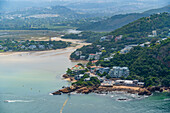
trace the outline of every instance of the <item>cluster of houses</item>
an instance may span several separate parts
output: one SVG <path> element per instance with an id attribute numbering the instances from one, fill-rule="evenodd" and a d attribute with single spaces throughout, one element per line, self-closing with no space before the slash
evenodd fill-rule
<path id="1" fill-rule="evenodd" d="M 107 35 L 109 36 L 105 36 L 101 37 L 99 41 L 101 42 L 106 41 L 111 41 L 113 39 L 113 35 Z M 118 35 L 120 36 L 116 36 L 114 40 L 115 40 L 116 43 L 117 41 L 122 39 L 123 35 Z"/>
<path id="2" fill-rule="evenodd" d="M 115 81 L 111 80 L 106 80 L 102 82 L 101 85 L 102 86 L 104 86 L 108 87 L 116 85 L 119 86 L 121 85 L 126 86 L 136 86 L 143 87 L 144 86 L 144 82 L 140 82 L 137 80 L 113 80 Z"/>
<path id="3" fill-rule="evenodd" d="M 96 77 L 100 80 L 101 84 L 101 86 L 104 86 L 109 87 L 115 85 L 133 86 L 138 86 L 142 87 L 144 86 L 144 82 L 140 82 L 137 80 L 120 80 L 119 78 L 123 76 L 126 77 L 129 75 L 129 71 L 128 67 L 122 67 L 114 66 L 114 67 L 110 69 L 109 67 L 93 66 L 91 66 L 90 70 L 87 72 L 86 72 L 84 67 L 80 65 L 76 65 L 72 68 L 71 69 L 74 74 L 74 76 L 75 80 L 79 80 L 85 76 L 83 75 L 88 75 L 89 77 L 84 79 L 84 81 L 90 81 L 91 76 L 92 77 Z M 115 80 L 107 79 L 105 76 L 103 77 L 98 76 L 98 71 L 101 75 L 102 73 L 106 73 L 111 76 L 109 77 L 116 78 L 118 79 Z M 80 73 L 83 71 L 84 71 L 84 73 Z"/>
<path id="4" fill-rule="evenodd" d="M 9 51 L 11 51 L 22 50 L 20 51 L 25 50 L 42 50 L 51 49 L 55 46 L 54 45 L 49 43 L 49 41 L 48 41 L 41 43 L 38 41 L 30 42 L 32 41 L 18 41 L 8 40 L 4 40 L 4 41 L 0 43 L 0 50 L 2 51 L 6 51 L 4 52 Z"/>
<path id="5" fill-rule="evenodd" d="M 102 52 L 97 52 L 94 54 L 89 54 L 88 58 L 86 59 L 86 56 L 82 55 L 82 51 L 76 51 L 75 54 L 77 56 L 79 56 L 80 60 L 95 60 L 99 60 L 101 55 L 102 55 Z M 102 50 L 104 49 L 103 47 Z"/>
<path id="6" fill-rule="evenodd" d="M 110 69 L 109 67 L 93 66 L 91 66 L 90 72 L 94 74 L 100 73 L 101 74 L 106 73 L 107 74 L 112 78 L 119 78 L 123 76 L 123 77 L 127 77 L 129 75 L 129 71 L 128 67 L 124 67 L 114 66 Z"/>

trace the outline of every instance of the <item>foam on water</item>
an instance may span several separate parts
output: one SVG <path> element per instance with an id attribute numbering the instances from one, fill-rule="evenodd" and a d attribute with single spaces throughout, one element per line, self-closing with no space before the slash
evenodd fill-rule
<path id="1" fill-rule="evenodd" d="M 4 102 L 8 103 L 12 103 L 19 102 L 21 103 L 24 102 L 22 103 L 27 102 L 33 102 L 33 100 L 4 100 Z"/>

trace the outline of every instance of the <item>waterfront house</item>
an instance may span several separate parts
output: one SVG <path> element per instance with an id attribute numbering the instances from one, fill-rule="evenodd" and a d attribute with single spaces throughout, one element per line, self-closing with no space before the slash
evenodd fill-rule
<path id="1" fill-rule="evenodd" d="M 75 54 L 76 56 L 80 56 L 82 53 L 82 51 L 76 51 Z"/>
<path id="2" fill-rule="evenodd" d="M 138 80 L 116 80 L 115 83 L 115 85 L 119 85 L 130 86 L 136 86 L 143 87 L 144 86 L 144 82 L 138 82 Z"/>
<path id="3" fill-rule="evenodd" d="M 116 83 L 114 81 L 108 80 L 104 80 L 101 84 L 101 86 L 107 87 L 111 87 Z"/>
<path id="4" fill-rule="evenodd" d="M 84 60 L 85 58 L 85 56 L 81 55 L 80 58 L 80 60 Z"/>
<path id="5" fill-rule="evenodd" d="M 143 87 L 144 86 L 144 82 L 139 82 L 136 84 L 140 87 Z"/>
<path id="6" fill-rule="evenodd" d="M 36 49 L 36 45 L 31 45 L 27 48 L 32 49 Z"/>
<path id="7" fill-rule="evenodd" d="M 79 65 L 76 65 L 70 69 L 73 71 L 78 71 L 85 70 L 84 67 L 83 67 Z"/>
<path id="8" fill-rule="evenodd" d="M 45 49 L 45 46 L 43 45 L 38 45 L 39 49 Z"/>

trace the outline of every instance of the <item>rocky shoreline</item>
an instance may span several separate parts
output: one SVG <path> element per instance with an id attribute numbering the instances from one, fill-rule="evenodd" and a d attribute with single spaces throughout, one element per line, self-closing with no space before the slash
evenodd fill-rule
<path id="1" fill-rule="evenodd" d="M 165 90 L 169 92 L 170 90 L 170 88 L 160 87 L 155 87 L 143 88 L 137 87 L 121 86 L 106 87 L 100 86 L 87 87 L 83 86 L 76 86 L 72 85 L 74 86 L 67 87 L 59 90 L 51 94 L 55 95 L 68 94 L 69 94 L 73 92 L 77 93 L 86 94 L 93 93 L 102 94 L 106 94 L 110 92 L 116 91 L 120 91 L 132 94 L 145 95 L 151 95 L 153 91 L 154 92 L 157 91 L 161 92 L 165 91 Z"/>
<path id="2" fill-rule="evenodd" d="M 68 94 L 69 94 L 73 92 L 77 93 L 86 94 L 93 93 L 102 94 L 106 94 L 110 92 L 117 91 L 122 91 L 128 93 L 142 95 L 151 95 L 152 93 L 148 90 L 144 88 L 137 88 L 137 90 L 132 87 L 128 87 L 124 86 L 124 88 L 118 87 L 120 86 L 113 87 L 115 86 L 111 87 L 95 86 L 91 87 L 77 86 L 70 86 L 72 87 L 67 87 L 59 90 L 51 94 L 55 95 Z"/>
<path id="3" fill-rule="evenodd" d="M 152 92 L 157 92 L 155 91 L 162 92 L 170 92 L 170 87 L 162 87 L 158 86 L 148 87 L 141 87 L 125 86 L 115 86 L 117 85 L 109 87 L 103 86 L 94 86 L 90 87 L 82 86 L 73 85 L 69 87 L 66 87 L 57 91 L 52 93 L 54 95 L 69 94 L 73 92 L 77 93 L 86 94 L 92 93 L 103 94 L 108 94 L 109 92 L 118 91 L 119 91 L 132 94 L 144 95 L 148 95 L 148 96 L 152 94 Z M 70 82 L 75 80 L 72 79 L 74 78 L 70 78 L 67 76 L 65 75 L 62 76 L 66 79 L 70 79 Z"/>

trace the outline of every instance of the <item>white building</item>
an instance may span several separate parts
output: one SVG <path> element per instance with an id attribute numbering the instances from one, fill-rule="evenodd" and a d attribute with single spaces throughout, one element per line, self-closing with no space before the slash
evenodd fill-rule
<path id="1" fill-rule="evenodd" d="M 75 54 L 76 56 L 80 56 L 82 53 L 82 51 L 76 51 Z"/>
<path id="2" fill-rule="evenodd" d="M 82 74 L 78 75 L 76 75 L 75 78 L 77 80 L 81 80 L 79 79 L 83 78 L 84 75 Z"/>
<path id="3" fill-rule="evenodd" d="M 100 55 L 96 54 L 89 54 L 88 60 L 92 59 L 99 60 L 100 59 Z"/>
<path id="4" fill-rule="evenodd" d="M 127 77 L 129 75 L 129 71 L 128 67 L 118 67 L 114 66 L 109 72 L 109 74 L 111 77 L 118 78 L 122 76 Z"/>
<path id="5" fill-rule="evenodd" d="M 30 44 L 29 49 L 35 49 L 36 47 L 36 45 L 31 45 Z"/>

